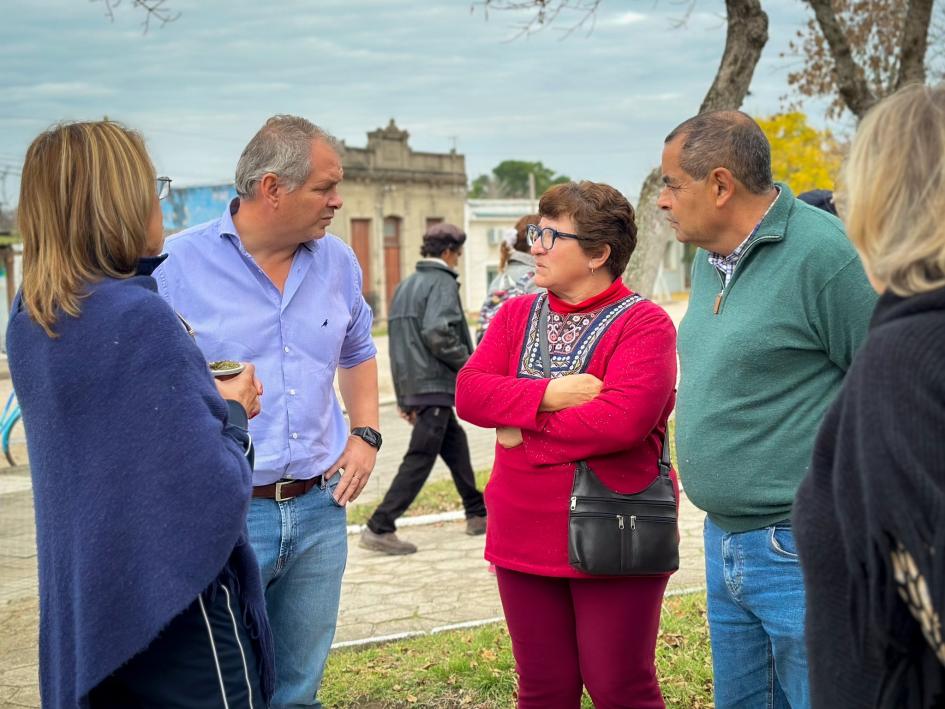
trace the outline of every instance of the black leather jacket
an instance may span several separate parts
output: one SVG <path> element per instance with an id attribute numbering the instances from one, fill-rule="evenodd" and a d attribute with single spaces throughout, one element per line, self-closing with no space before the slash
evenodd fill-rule
<path id="1" fill-rule="evenodd" d="M 388 318 L 390 358 L 396 397 L 401 408 L 410 408 L 405 400 L 417 395 L 442 393 L 454 395 L 456 375 L 471 355 L 473 346 L 459 294 L 458 274 L 437 261 L 423 260 L 417 263 L 416 272 L 401 283 L 395 291 Z"/>

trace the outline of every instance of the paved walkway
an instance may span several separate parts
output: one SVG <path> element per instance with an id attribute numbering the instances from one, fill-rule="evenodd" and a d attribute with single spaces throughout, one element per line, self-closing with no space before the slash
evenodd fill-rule
<path id="1" fill-rule="evenodd" d="M 389 637 L 430 632 L 458 625 L 498 619 L 502 614 L 494 579 L 482 557 L 484 537 L 466 537 L 462 520 L 404 528 L 402 535 L 419 545 L 419 553 L 406 557 L 391 557 L 359 549 L 356 536 L 349 536 L 349 558 L 343 585 L 336 646 L 381 640 Z M 0 468 L 0 707 L 37 707 L 37 604 L 31 491 L 27 469 Z M 361 499 L 366 503 L 375 502 L 383 495 L 398 466 L 412 429 L 397 416 L 396 407 L 389 403 L 382 407 L 381 425 L 386 439 L 373 476 Z M 701 529 L 703 515 L 683 497 L 680 522 L 682 538 L 681 569 L 670 580 L 670 591 L 700 587 L 703 583 Z M 491 467 L 495 432 L 466 425 L 475 469 Z M 386 337 L 379 345 L 382 401 L 390 387 L 386 354 Z M 431 478 L 448 478 L 448 471 L 440 462 Z M 0 375 L 0 397 L 5 400 L 10 382 Z M 668 307 L 677 323 L 684 307 Z"/>

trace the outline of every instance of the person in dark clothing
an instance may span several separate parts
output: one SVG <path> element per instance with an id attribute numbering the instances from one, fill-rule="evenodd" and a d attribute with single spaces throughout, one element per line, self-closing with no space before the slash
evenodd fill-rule
<path id="1" fill-rule="evenodd" d="M 866 339 L 819 431 L 809 472 L 797 492 L 793 521 L 808 600 L 806 627 L 813 707 L 935 707 L 945 705 L 945 649 L 941 620 L 945 611 L 945 362 L 945 236 L 941 215 L 945 210 L 945 86 L 912 85 L 876 105 L 860 123 L 845 170 L 846 189 L 840 204 L 849 234 L 880 297 Z"/>
<path id="2" fill-rule="evenodd" d="M 832 190 L 816 189 L 803 192 L 797 195 L 797 199 L 820 209 L 837 217 L 837 211 Z"/>
<path id="3" fill-rule="evenodd" d="M 252 472 L 247 416 L 258 414 L 260 387 L 251 364 L 231 379 L 214 383 L 207 362 L 176 313 L 159 297 L 152 273 L 159 263 L 164 239 L 159 199 L 168 193 L 170 179 L 157 177 L 140 135 L 108 120 L 56 125 L 35 138 L 24 159 L 18 217 L 23 241 L 23 287 L 14 302 L 7 332 L 10 372 L 22 411 L 30 454 L 35 512 L 40 609 L 39 674 L 42 705 L 54 708 L 267 706 L 274 689 L 273 644 L 256 557 L 248 542 L 246 522 Z"/>
<path id="4" fill-rule="evenodd" d="M 409 554 L 417 551 L 416 545 L 396 537 L 394 521 L 407 510 L 426 481 L 439 454 L 447 465 L 463 503 L 467 519 L 466 534 L 476 535 L 485 533 L 486 512 L 482 494 L 476 487 L 466 435 L 453 412 L 456 376 L 471 355 L 473 346 L 459 294 L 456 268 L 466 236 L 457 226 L 441 223 L 430 227 L 424 235 L 416 272 L 400 284 L 394 294 L 388 319 L 390 355 L 394 386 L 401 415 L 414 427 L 405 457 L 389 489 L 362 532 L 360 546 L 389 554 Z"/>

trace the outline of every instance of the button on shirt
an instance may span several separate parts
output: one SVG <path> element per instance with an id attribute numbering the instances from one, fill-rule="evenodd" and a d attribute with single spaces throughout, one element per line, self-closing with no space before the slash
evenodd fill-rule
<path id="1" fill-rule="evenodd" d="M 361 272 L 353 251 L 337 237 L 331 235 L 299 245 L 282 293 L 243 247 L 232 218 L 240 206 L 237 198 L 219 219 L 187 230 L 167 240 L 168 260 L 154 273 L 160 292 L 196 331 L 196 341 L 208 361 L 227 359 L 252 362 L 263 385 L 262 412 L 249 423 L 256 450 L 254 485 L 265 485 L 283 478 L 306 479 L 326 472 L 343 452 L 350 431 L 332 385 L 337 367 L 351 368 L 376 356 L 376 348 L 371 338 L 372 312 L 361 294 Z"/>

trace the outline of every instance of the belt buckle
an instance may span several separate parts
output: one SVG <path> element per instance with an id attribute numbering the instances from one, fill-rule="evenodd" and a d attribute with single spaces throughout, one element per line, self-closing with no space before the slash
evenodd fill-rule
<path id="1" fill-rule="evenodd" d="M 294 498 L 294 494 L 286 497 L 282 497 L 282 488 L 297 481 L 280 481 L 275 483 L 275 493 L 274 498 L 276 502 L 281 502 L 290 500 Z"/>

